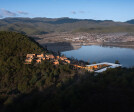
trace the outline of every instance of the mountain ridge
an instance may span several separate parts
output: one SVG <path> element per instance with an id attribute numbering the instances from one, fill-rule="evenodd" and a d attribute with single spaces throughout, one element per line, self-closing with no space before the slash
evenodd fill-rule
<path id="1" fill-rule="evenodd" d="M 68 17 L 62 18 L 39 18 L 41 17 L 33 18 L 23 18 L 17 17 L 19 18 L 8 18 L 0 19 L 0 25 L 1 23 L 0 31 L 13 31 L 23 33 L 25 33 L 29 35 L 42 34 L 54 32 L 69 32 L 78 31 L 80 29 L 85 29 L 98 28 L 117 27 L 124 27 L 126 29 L 129 27 L 127 26 L 134 27 L 132 20 L 131 20 L 124 22 L 116 22 L 112 20 L 100 20 L 86 19 L 82 19 L 66 18 Z M 132 32 L 133 30 L 133 28 L 132 27 Z M 121 29 L 120 31 L 122 31 Z"/>

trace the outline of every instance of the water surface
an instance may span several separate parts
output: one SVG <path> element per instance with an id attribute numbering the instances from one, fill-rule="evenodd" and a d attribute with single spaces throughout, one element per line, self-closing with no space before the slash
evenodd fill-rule
<path id="1" fill-rule="evenodd" d="M 123 65 L 121 66 L 128 67 L 133 67 L 134 65 L 134 49 L 128 48 L 112 47 L 107 47 L 101 46 L 94 45 L 90 46 L 82 46 L 80 49 L 68 51 L 66 51 L 61 53 L 68 57 L 73 57 L 79 59 L 77 60 L 82 60 L 87 61 L 91 63 L 95 62 L 99 63 L 97 62 L 110 62 L 114 63 L 116 59 L 117 60 Z"/>

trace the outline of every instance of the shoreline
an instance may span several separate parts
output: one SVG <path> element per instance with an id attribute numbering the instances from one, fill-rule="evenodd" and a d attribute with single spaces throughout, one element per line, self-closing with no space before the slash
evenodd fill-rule
<path id="1" fill-rule="evenodd" d="M 130 48 L 134 49 L 134 41 L 131 40 L 127 41 L 123 40 L 125 41 L 121 40 L 123 41 L 116 40 L 118 41 L 113 40 L 112 42 L 112 40 L 108 41 L 104 40 L 98 41 L 98 38 L 96 41 L 95 39 L 90 41 L 87 39 L 84 40 L 84 39 L 81 40 L 75 37 L 71 37 L 72 35 L 68 37 L 69 36 L 65 36 L 65 38 L 62 33 L 61 37 L 58 35 L 54 36 L 56 35 L 49 34 L 49 37 L 48 35 L 38 36 L 32 36 L 32 38 L 42 46 L 43 46 L 45 49 L 47 45 L 47 49 L 57 53 L 58 52 L 63 52 L 67 51 L 74 50 L 81 48 L 83 46 L 97 45 L 101 46 L 105 46 L 109 47 L 107 46 L 117 47 L 126 48 Z M 74 40 L 75 39 L 77 40 Z"/>
<path id="2" fill-rule="evenodd" d="M 126 43 L 125 44 L 123 43 L 83 43 L 85 44 L 77 43 L 70 43 L 64 42 L 60 42 L 58 43 L 46 43 L 40 44 L 39 42 L 40 45 L 44 47 L 47 46 L 47 49 L 57 53 L 58 52 L 63 52 L 72 50 L 76 50 L 82 47 L 83 46 L 88 46 L 95 45 L 109 47 L 115 47 L 126 48 L 130 48 L 134 49 L 134 45 Z"/>

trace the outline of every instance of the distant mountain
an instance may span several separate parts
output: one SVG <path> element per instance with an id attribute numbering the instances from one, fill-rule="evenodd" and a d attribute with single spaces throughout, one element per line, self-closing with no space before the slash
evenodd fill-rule
<path id="1" fill-rule="evenodd" d="M 0 19 L 0 31 L 14 31 L 29 34 L 27 35 L 42 34 L 53 32 L 70 32 L 83 31 L 83 30 L 80 29 L 87 29 L 85 30 L 84 31 L 93 31 L 90 29 L 95 29 L 94 32 L 96 31 L 96 27 L 98 32 L 98 29 L 105 29 L 110 28 L 110 32 L 111 30 L 112 32 L 111 27 L 113 27 L 115 31 L 115 27 L 121 27 L 119 31 L 119 32 L 126 31 L 133 31 L 133 28 L 129 30 L 127 30 L 129 26 L 134 27 L 134 25 L 128 21 L 129 22 L 115 22 L 111 20 L 99 20 L 85 19 L 81 19 L 63 18 L 6 18 L 4 19 Z M 122 28 L 123 26 L 123 30 L 121 30 Z M 127 28 L 126 27 L 127 25 Z"/>
<path id="2" fill-rule="evenodd" d="M 125 22 L 127 23 L 132 24 L 134 24 L 134 19 L 131 20 Z"/>

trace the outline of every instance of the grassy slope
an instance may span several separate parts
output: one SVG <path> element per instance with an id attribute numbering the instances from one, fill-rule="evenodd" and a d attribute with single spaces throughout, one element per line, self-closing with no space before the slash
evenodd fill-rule
<path id="1" fill-rule="evenodd" d="M 94 28 L 96 27 L 92 28 L 82 28 L 74 30 L 73 32 L 82 32 L 95 33 L 114 33 L 118 32 L 116 33 L 121 32 L 134 32 L 134 26 L 130 26 L 126 25 L 127 26 L 118 26 L 104 27 L 98 27 Z"/>
<path id="2" fill-rule="evenodd" d="M 105 32 L 110 32 L 108 31 L 115 32 L 116 29 L 116 31 L 121 32 L 133 31 L 134 27 L 132 24 L 120 22 L 108 21 L 109 20 L 104 21 L 96 20 L 89 20 L 87 19 L 83 20 L 79 19 L 61 18 L 54 19 L 48 18 L 32 18 L 34 19 L 26 18 L 5 18 L 0 20 L 1 28 L 0 26 L 0 31 L 6 31 L 4 30 L 13 31 L 22 32 L 28 34 L 28 35 L 37 34 L 44 34 L 50 32 L 60 32 L 81 31 L 96 32 L 100 31 Z M 106 30 L 108 30 L 109 28 L 109 31 Z M 107 28 L 108 26 L 108 29 Z M 111 27 L 113 28 L 110 28 Z"/>

